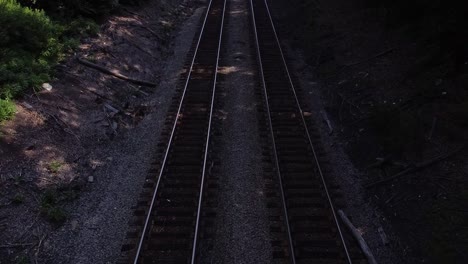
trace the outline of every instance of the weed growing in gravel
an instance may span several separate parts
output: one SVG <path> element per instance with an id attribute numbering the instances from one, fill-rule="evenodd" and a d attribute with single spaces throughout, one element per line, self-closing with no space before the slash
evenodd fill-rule
<path id="1" fill-rule="evenodd" d="M 24 196 L 21 194 L 17 193 L 12 199 L 12 202 L 15 204 L 20 204 L 24 202 Z"/>
<path id="2" fill-rule="evenodd" d="M 49 171 L 53 173 L 58 173 L 63 164 L 58 161 L 52 161 L 48 166 Z"/>
<path id="3" fill-rule="evenodd" d="M 17 257 L 15 263 L 16 264 L 26 264 L 30 263 L 30 261 L 29 257 L 25 255 L 20 255 L 22 256 Z"/>
<path id="4" fill-rule="evenodd" d="M 15 185 L 17 186 L 24 182 L 23 176 L 20 174 L 21 175 L 14 176 L 13 179 Z"/>
<path id="5" fill-rule="evenodd" d="M 40 205 L 40 211 L 43 216 L 47 219 L 52 222 L 59 223 L 61 223 L 65 221 L 67 217 L 67 215 L 63 208 L 61 208 L 59 204 L 60 200 L 60 195 L 57 191 L 53 190 L 49 190 L 45 191 L 41 198 Z"/>

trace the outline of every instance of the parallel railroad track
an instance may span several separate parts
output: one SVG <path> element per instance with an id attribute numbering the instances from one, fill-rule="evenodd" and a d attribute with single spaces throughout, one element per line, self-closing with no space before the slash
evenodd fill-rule
<path id="1" fill-rule="evenodd" d="M 287 245 L 286 254 L 277 254 L 281 257 L 288 256 L 291 263 L 352 263 L 352 259 L 338 221 L 330 194 L 320 164 L 318 154 L 314 145 L 314 139 L 309 132 L 307 124 L 293 84 L 266 0 L 250 0 L 252 21 L 257 53 L 261 85 L 264 101 L 268 129 L 271 133 L 273 164 L 276 172 L 283 215 L 281 217 L 284 223 L 284 228 L 287 239 Z"/>
<path id="2" fill-rule="evenodd" d="M 169 142 L 162 144 L 164 151 L 147 178 L 144 192 L 135 211 L 135 216 L 122 251 L 120 263 L 199 263 L 199 254 L 209 254 L 209 250 L 202 253 L 198 252 L 201 238 L 204 234 L 200 235 L 203 223 L 209 223 L 210 205 L 217 199 L 203 193 L 212 186 L 208 171 L 213 161 L 209 158 L 210 138 L 213 131 L 213 111 L 218 77 L 217 72 L 220 56 L 227 0 L 210 0 L 198 39 L 194 44 L 193 57 L 189 64 L 181 93 L 181 98 L 169 115 L 170 130 L 166 133 Z M 259 84 L 257 93 L 261 97 L 266 126 L 261 128 L 266 135 L 271 146 L 267 154 L 273 167 L 274 177 L 265 177 L 269 183 L 266 192 L 278 204 L 268 207 L 279 207 L 270 218 L 273 226 L 269 229 L 279 231 L 272 235 L 273 256 L 280 263 L 344 263 L 361 262 L 361 256 L 350 251 L 336 215 L 330 192 L 324 177 L 314 136 L 309 131 L 310 123 L 306 122 L 291 76 L 289 72 L 266 0 L 245 0 L 250 2 L 254 48 L 253 52 L 257 54 Z"/>
<path id="3" fill-rule="evenodd" d="M 180 101 L 169 135 L 169 139 L 161 161 L 156 165 L 158 173 L 152 178 L 147 178 L 146 189 L 153 189 L 151 197 L 147 202 L 140 202 L 144 208 L 137 215 L 145 216 L 144 220 L 137 224 L 142 226 L 136 241 L 136 247 L 125 245 L 122 250 L 124 255 L 120 262 L 145 263 L 195 263 L 197 256 L 197 244 L 200 236 L 199 231 L 207 170 L 209 169 L 208 156 L 213 113 L 213 106 L 216 90 L 217 72 L 223 29 L 226 0 L 210 0 L 190 65 Z"/>

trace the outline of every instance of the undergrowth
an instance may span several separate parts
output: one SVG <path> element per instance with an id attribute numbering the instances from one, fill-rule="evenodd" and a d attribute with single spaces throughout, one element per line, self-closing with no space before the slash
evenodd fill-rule
<path id="1" fill-rule="evenodd" d="M 50 19 L 44 11 L 21 6 L 16 0 L 0 0 L 0 45 L 0 121 L 11 118 L 15 112 L 14 105 L 11 100 L 19 96 L 28 89 L 40 87 L 42 83 L 49 81 L 53 73 L 53 67 L 59 62 L 65 58 L 66 54 L 78 46 L 80 37 L 96 34 L 99 26 L 89 20 L 78 18 L 69 22 L 57 22 Z"/>
<path id="2" fill-rule="evenodd" d="M 45 218 L 51 222 L 57 223 L 61 223 L 65 221 L 67 217 L 66 211 L 62 208 L 60 204 L 62 199 L 61 194 L 55 190 L 47 190 L 42 196 L 40 202 L 40 212 Z"/>

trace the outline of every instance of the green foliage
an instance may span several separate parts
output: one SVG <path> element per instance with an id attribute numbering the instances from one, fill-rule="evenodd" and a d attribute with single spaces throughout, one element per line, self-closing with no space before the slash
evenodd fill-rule
<path id="1" fill-rule="evenodd" d="M 0 0 L 0 37 L 0 121 L 10 117 L 13 113 L 11 99 L 19 94 L 28 87 L 36 87 L 50 78 L 51 68 L 56 62 L 63 58 L 63 44 L 60 43 L 59 38 L 63 31 L 63 27 L 55 23 L 48 18 L 43 11 L 22 7 L 14 0 Z"/>
<path id="2" fill-rule="evenodd" d="M 60 169 L 62 167 L 62 163 L 61 163 L 58 161 L 53 161 L 49 164 L 48 169 L 53 173 L 57 173 Z"/>
<path id="3" fill-rule="evenodd" d="M 59 23 L 51 20 L 44 11 L 20 5 L 16 0 L 0 0 L 0 116 L 0 121 L 10 118 L 15 111 L 11 99 L 20 95 L 23 91 L 33 88 L 39 88 L 42 83 L 49 81 L 53 73 L 52 69 L 57 63 L 65 58 L 65 54 L 79 46 L 78 38 L 94 35 L 98 32 L 99 28 L 92 20 L 78 18 L 68 23 Z"/>
<path id="4" fill-rule="evenodd" d="M 25 6 L 37 8 L 45 10 L 49 14 L 55 17 L 60 18 L 67 17 L 71 17 L 75 18 L 79 16 L 95 17 L 95 18 L 106 15 L 116 8 L 119 4 L 119 0 L 19 0 L 21 4 Z"/>
<path id="5" fill-rule="evenodd" d="M 66 220 L 67 216 L 66 212 L 60 207 L 59 203 L 61 199 L 60 195 L 57 191 L 53 190 L 47 190 L 43 195 L 41 198 L 40 205 L 40 211 L 43 216 L 51 222 L 60 223 L 64 222 Z"/>
<path id="6" fill-rule="evenodd" d="M 70 22 L 65 28 L 65 32 L 67 35 L 74 36 L 81 36 L 85 37 L 92 36 L 96 35 L 99 31 L 99 27 L 93 20 L 82 18 L 80 17 Z"/>
<path id="7" fill-rule="evenodd" d="M 10 119 L 14 114 L 16 110 L 15 106 L 10 100 L 6 99 L 0 99 L 0 121 Z"/>

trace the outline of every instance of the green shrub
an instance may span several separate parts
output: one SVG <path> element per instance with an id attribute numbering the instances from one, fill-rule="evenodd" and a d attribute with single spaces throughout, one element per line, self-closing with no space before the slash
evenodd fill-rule
<path id="1" fill-rule="evenodd" d="M 20 6 L 15 0 L 0 0 L 0 39 L 0 99 L 3 100 L 3 108 L 10 103 L 9 100 L 27 88 L 37 86 L 50 79 L 51 67 L 59 60 L 63 58 L 63 44 L 60 43 L 59 38 L 63 31 L 63 27 L 55 23 L 48 18 L 43 11 L 30 9 L 30 8 Z M 10 111 L 6 112 L 11 114 L 11 107 L 7 107 Z M 0 116 L 0 120 L 4 119 L 4 116 Z"/>
<path id="2" fill-rule="evenodd" d="M 0 121 L 9 119 L 13 116 L 16 111 L 15 105 L 9 100 L 7 99 L 0 99 Z"/>
<path id="3" fill-rule="evenodd" d="M 72 21 L 65 26 L 65 34 L 69 35 L 70 36 L 81 36 L 85 37 L 92 36 L 96 35 L 99 31 L 99 27 L 93 20 L 87 19 L 81 17 Z"/>
<path id="4" fill-rule="evenodd" d="M 79 44 L 78 37 L 95 35 L 100 28 L 91 20 L 78 18 L 68 23 L 63 22 L 60 24 L 51 20 L 44 11 L 22 6 L 15 0 L 0 0 L 0 101 L 0 121 L 7 119 L 14 113 L 11 100 L 27 89 L 38 88 L 41 84 L 50 80 L 53 66 L 65 58 L 65 53 L 74 50 Z"/>
<path id="5" fill-rule="evenodd" d="M 80 16 L 95 17 L 96 18 L 107 15 L 119 5 L 119 0 L 18 0 L 24 6 L 42 9 L 46 11 L 50 15 L 57 18 L 70 17 L 77 18 L 75 17 Z"/>

